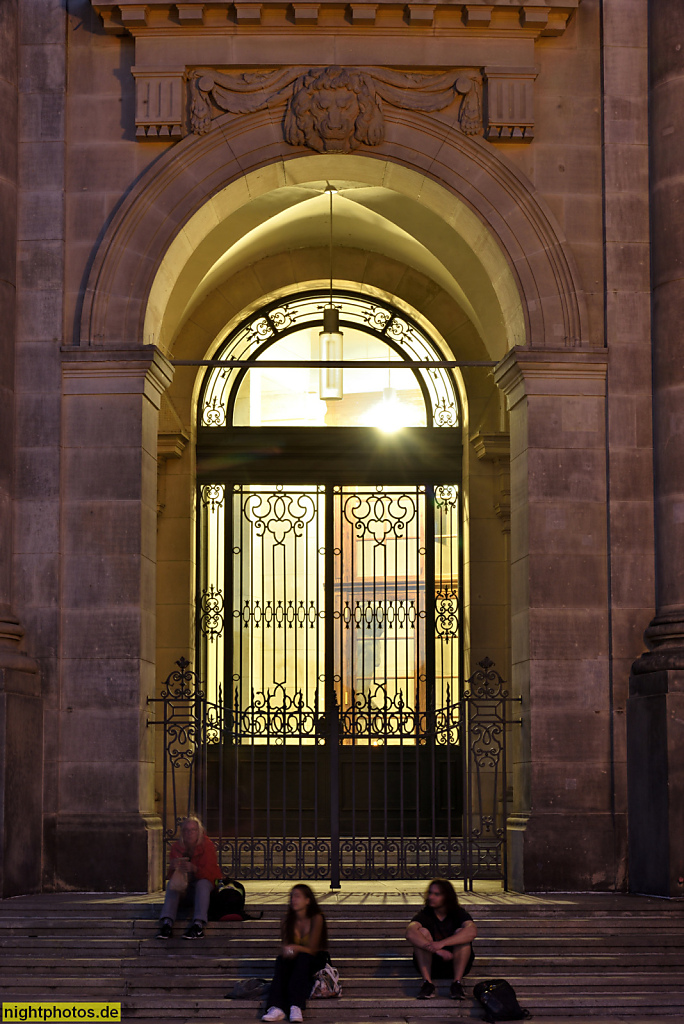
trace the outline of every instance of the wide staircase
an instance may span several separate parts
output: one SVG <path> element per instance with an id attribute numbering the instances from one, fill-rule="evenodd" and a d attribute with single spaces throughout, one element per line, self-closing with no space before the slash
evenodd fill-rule
<path id="1" fill-rule="evenodd" d="M 181 938 L 185 925 L 178 921 L 173 940 L 155 940 L 160 897 L 65 894 L 14 898 L 0 903 L 0 998 L 4 1001 L 121 1001 L 124 1017 L 179 1023 L 198 1019 L 246 1024 L 259 1018 L 262 1002 L 226 999 L 238 979 L 269 976 L 278 948 L 278 925 L 287 889 L 281 884 L 251 884 L 247 909 L 265 911 L 262 920 L 209 924 L 206 939 L 190 942 Z M 461 897 L 478 925 L 475 968 L 466 985 L 469 996 L 477 979 L 507 977 L 538 1022 L 544 1018 L 641 1019 L 667 1018 L 684 1020 L 684 904 L 637 897 L 593 895 L 536 897 L 492 892 Z M 350 885 L 355 892 L 327 893 L 322 901 L 329 922 L 331 950 L 343 984 L 342 999 L 310 1001 L 306 1019 L 324 1022 L 398 1022 L 482 1016 L 470 997 L 460 1004 L 446 998 L 447 982 L 439 986 L 439 997 L 422 1003 L 414 998 L 419 986 L 404 937 L 406 923 L 420 905 L 419 888 Z"/>

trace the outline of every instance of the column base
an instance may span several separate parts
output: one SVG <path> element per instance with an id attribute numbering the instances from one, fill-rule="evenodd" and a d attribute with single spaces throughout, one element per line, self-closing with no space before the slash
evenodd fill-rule
<path id="1" fill-rule="evenodd" d="M 45 821 L 46 862 L 49 866 L 44 887 L 48 891 L 133 892 L 152 892 L 162 888 L 163 850 L 161 819 L 156 815 L 132 814 L 119 814 L 103 815 L 58 814 Z"/>
<path id="2" fill-rule="evenodd" d="M 508 888 L 518 892 L 551 892 L 623 891 L 626 887 L 626 823 L 624 815 L 617 815 L 615 821 L 610 813 L 576 813 L 560 812 L 537 812 L 510 815 L 507 824 L 508 854 Z"/>
<path id="3" fill-rule="evenodd" d="M 665 897 L 684 896 L 684 670 L 643 671 L 642 664 L 666 652 L 657 650 L 646 655 L 635 664 L 630 681 L 630 695 L 627 705 L 627 751 L 629 830 L 629 887 L 632 892 Z"/>

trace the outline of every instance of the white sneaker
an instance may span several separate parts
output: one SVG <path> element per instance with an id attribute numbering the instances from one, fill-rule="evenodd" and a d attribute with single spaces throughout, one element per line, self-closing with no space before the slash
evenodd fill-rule
<path id="1" fill-rule="evenodd" d="M 291 1006 L 289 1018 L 290 1022 L 303 1022 L 303 1017 L 301 1009 L 297 1006 Z"/>
<path id="2" fill-rule="evenodd" d="M 261 1019 L 268 1022 L 284 1020 L 286 1015 L 282 1010 L 277 1007 L 270 1007 Z"/>

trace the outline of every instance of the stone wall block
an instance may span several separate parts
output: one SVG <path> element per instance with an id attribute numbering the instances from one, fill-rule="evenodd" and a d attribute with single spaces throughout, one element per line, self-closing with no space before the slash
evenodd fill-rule
<path id="1" fill-rule="evenodd" d="M 92 240 L 103 228 L 115 204 L 111 194 L 98 192 L 94 193 L 85 193 L 69 194 L 65 197 L 66 217 L 66 228 L 70 241 L 74 244 L 84 244 L 92 248 Z"/>
<path id="2" fill-rule="evenodd" d="M 652 454 L 648 449 L 618 449 L 611 452 L 611 501 L 642 500 L 652 486 Z"/>
<path id="3" fill-rule="evenodd" d="M 581 659 L 575 660 L 536 659 L 530 665 L 530 692 L 544 697 L 547 707 L 556 709 L 561 714 L 567 709 L 573 712 L 590 712 L 599 711 L 604 707 L 605 665 L 601 660 Z"/>
<path id="4" fill-rule="evenodd" d="M 606 268 L 609 279 L 614 275 L 621 280 L 626 291 L 647 291 L 650 275 L 650 260 L 648 244 L 628 241 L 612 244 L 606 247 Z"/>
<path id="5" fill-rule="evenodd" d="M 609 755 L 608 728 L 606 720 L 597 715 L 595 723 L 583 716 L 566 719 L 565 728 L 555 728 L 551 742 L 558 745 L 558 759 L 551 762 L 535 762 L 532 767 L 532 785 L 535 809 L 546 814 L 562 806 L 567 814 L 583 812 L 591 816 L 598 811 L 606 812 L 610 804 L 610 779 L 605 760 Z M 576 746 L 573 751 L 573 738 Z"/>
<path id="6" fill-rule="evenodd" d="M 73 394 L 65 405 L 63 421 L 63 443 L 65 447 L 72 447 L 86 451 L 102 447 L 112 449 L 133 447 L 138 448 L 140 444 L 142 408 L 139 395 L 102 394 L 98 395 L 81 395 Z M 87 447 L 82 447 L 87 440 Z"/>
<path id="7" fill-rule="evenodd" d="M 20 176 L 23 188 L 29 190 L 60 190 L 63 184 L 64 176 L 64 145 L 60 142 L 27 142 L 21 144 L 19 148 L 19 156 Z"/>
<path id="8" fill-rule="evenodd" d="M 555 146 L 538 145 L 535 141 L 535 170 L 538 180 L 544 181 L 544 192 L 565 194 L 568 190 L 568 182 L 572 180 L 572 193 L 595 194 L 600 188 L 601 173 L 600 156 L 595 146 L 577 145 L 569 148 L 566 144 Z"/>
<path id="9" fill-rule="evenodd" d="M 141 477 L 141 451 L 132 447 L 121 449 L 114 448 L 109 449 L 103 448 L 64 449 L 64 474 L 71 498 L 84 500 L 88 502 L 102 500 L 134 500 L 139 496 Z"/>
<path id="10" fill-rule="evenodd" d="M 139 503 L 133 499 L 126 501 L 121 499 L 114 501 L 92 501 L 70 502 L 64 505 L 64 525 L 63 542 L 65 554 L 80 552 L 84 554 L 96 554 L 102 550 L 103 537 L 107 538 L 107 547 L 110 555 L 136 555 L 140 553 L 141 511 Z"/>
<path id="11" fill-rule="evenodd" d="M 568 556 L 577 555 L 581 558 L 584 554 L 601 550 L 605 537 L 605 510 L 598 502 L 588 502 L 536 501 L 529 506 L 529 534 L 528 549 L 530 553 Z"/>
<path id="12" fill-rule="evenodd" d="M 5 140 L 15 140 L 17 136 L 18 118 L 18 111 L 15 88 L 11 82 L 0 78 L 0 103 L 2 103 L 3 119 L 3 132 Z M 7 184 L 16 182 L 17 161 L 16 146 L 5 144 L 0 148 L 0 179 L 4 179 Z"/>
<path id="13" fill-rule="evenodd" d="M 619 46 L 612 42 L 604 48 L 604 78 L 608 83 L 607 94 L 609 101 L 613 97 L 643 100 L 647 87 L 647 67 L 645 59 L 645 35 L 634 37 L 631 47 Z"/>
<path id="14" fill-rule="evenodd" d="M 581 609 L 574 609 L 570 615 L 565 609 L 534 607 L 530 612 L 530 657 L 534 659 L 551 660 L 564 658 L 571 659 L 592 657 L 597 659 L 607 657 L 607 613 L 605 606 L 601 608 Z"/>
<path id="15" fill-rule="evenodd" d="M 14 540 L 14 552 L 33 554 L 59 551 L 59 506 L 57 502 L 32 499 L 15 501 Z"/>
<path id="16" fill-rule="evenodd" d="M 60 193 L 51 190 L 47 191 L 31 192 L 23 191 L 18 205 L 18 236 L 20 240 L 62 239 L 64 231 L 64 207 Z"/>
<path id="17" fill-rule="evenodd" d="M 83 658 L 81 659 L 63 659 L 63 675 L 62 692 L 65 706 L 75 704 L 83 710 L 91 708 L 105 711 L 116 708 L 134 707 L 140 705 L 140 666 L 134 658 L 115 659 Z"/>
<path id="18" fill-rule="evenodd" d="M 607 297 L 607 309 L 613 328 L 610 334 L 620 338 L 620 346 L 609 351 L 611 409 L 613 401 L 619 401 L 623 394 L 636 394 L 650 398 L 651 390 L 651 362 L 650 347 L 636 341 L 637 332 L 641 331 L 641 337 L 650 335 L 650 306 L 646 292 L 634 294 L 624 293 Z"/>
<path id="19" fill-rule="evenodd" d="M 615 145 L 612 148 L 612 158 L 606 165 L 606 191 L 612 193 L 634 192 L 643 194 L 648 184 L 648 147 L 623 146 Z"/>
<path id="20" fill-rule="evenodd" d="M 20 93 L 63 93 L 65 76 L 65 49 L 61 40 L 60 43 L 35 45 L 23 44 L 21 54 L 21 65 L 19 83 Z"/>
<path id="21" fill-rule="evenodd" d="M 131 167 L 134 157 L 133 149 L 137 144 L 133 142 L 127 143 L 117 142 L 74 145 L 70 146 L 66 170 L 66 185 L 71 192 L 91 187 L 93 181 L 97 181 L 102 191 L 112 191 L 121 194 L 131 183 Z"/>
<path id="22" fill-rule="evenodd" d="M 59 555 L 54 552 L 16 553 L 16 548 L 27 542 L 21 535 L 21 521 L 15 521 L 15 534 L 20 533 L 19 542 L 15 545 L 14 566 L 14 595 L 17 606 L 24 609 L 31 605 L 37 608 L 58 609 L 60 593 L 59 585 L 60 577 Z M 49 537 L 53 531 L 46 531 Z"/>
<path id="23" fill-rule="evenodd" d="M 16 207 L 16 186 L 0 174 L 0 237 L 6 240 L 16 237 L 17 222 Z M 0 285 L 5 286 L 10 285 L 11 289 L 3 301 L 6 307 L 11 303 L 13 307 L 15 302 L 14 286 L 16 278 L 16 257 L 13 246 L 5 244 L 0 247 Z"/>
<path id="24" fill-rule="evenodd" d="M 53 240 L 37 241 L 32 244 L 25 244 L 20 248 L 18 263 L 18 284 L 22 289 L 46 291 L 54 289 L 61 290 L 63 279 L 63 261 L 62 240 Z"/>
<path id="25" fill-rule="evenodd" d="M 21 137 L 24 142 L 54 141 L 63 139 L 65 122 L 63 97 L 61 93 L 21 93 L 19 104 L 19 118 Z"/>
<path id="26" fill-rule="evenodd" d="M 138 762 L 103 761 L 99 760 L 70 762 L 63 756 L 59 782 L 59 805 L 61 814 L 88 814 L 95 807 L 101 814 L 130 812 L 130 808 L 138 805 Z"/>
<path id="27" fill-rule="evenodd" d="M 140 556 L 99 554 L 88 553 L 70 556 L 69 571 L 64 581 L 62 596 L 64 607 L 71 609 L 85 610 L 94 606 L 110 604 L 121 609 L 129 606 L 133 609 L 138 607 L 141 602 L 141 561 Z M 106 548 L 106 538 L 104 538 L 100 551 L 104 552 Z"/>
<path id="28" fill-rule="evenodd" d="M 61 0 L 22 0 L 21 5 L 20 36 L 21 43 L 25 45 L 35 45 L 40 47 L 50 44 L 62 44 L 65 30 L 65 9 Z"/>
<path id="29" fill-rule="evenodd" d="M 604 37 L 611 47 L 625 47 L 630 48 L 639 45 L 643 48 L 645 44 L 647 25 L 647 6 L 644 0 L 619 0 L 618 4 L 614 2 L 604 4 L 603 23 Z M 625 59 L 631 67 L 630 55 L 626 54 Z"/>
<path id="30" fill-rule="evenodd" d="M 22 446 L 26 448 L 47 446 L 59 438 L 60 420 L 60 396 L 41 392 L 19 392 L 15 400 L 15 419 L 17 436 Z"/>
<path id="31" fill-rule="evenodd" d="M 15 379 L 18 393 L 33 392 L 54 393 L 55 387 L 59 387 L 61 373 L 59 348 L 53 342 L 28 342 L 22 341 L 16 345 Z"/>
<path id="32" fill-rule="evenodd" d="M 571 501 L 592 501 L 601 502 L 605 500 L 605 456 L 603 452 L 590 450 L 553 450 L 547 451 L 534 449 L 529 451 L 530 475 L 530 487 L 534 489 L 535 499 L 565 499 Z"/>
<path id="33" fill-rule="evenodd" d="M 61 342 L 63 329 L 62 322 L 63 299 L 61 289 L 56 288 L 52 290 L 35 290 L 27 291 L 23 290 L 18 293 L 17 310 L 17 335 L 20 340 Z"/>
<path id="34" fill-rule="evenodd" d="M 647 247 L 649 243 L 649 205 L 647 195 L 614 195 L 606 210 L 606 237 L 608 242 L 628 243 L 632 242 L 641 243 Z"/>
<path id="35" fill-rule="evenodd" d="M 104 659 L 136 658 L 140 648 L 140 634 L 141 630 L 140 611 L 137 605 L 133 607 L 99 607 L 84 609 L 65 609 L 63 617 L 63 631 L 62 656 L 67 659 L 89 659 L 99 656 Z"/>
<path id="36" fill-rule="evenodd" d="M 613 548 L 630 550 L 634 548 L 635 541 L 639 541 L 646 547 L 652 543 L 653 525 L 653 511 L 652 504 L 645 495 L 641 500 L 611 501 L 611 543 Z"/>
<path id="37" fill-rule="evenodd" d="M 558 607 L 565 610 L 568 616 L 572 616 L 576 609 L 601 608 L 605 598 L 606 584 L 605 534 L 592 538 L 594 544 L 582 546 L 580 538 L 576 554 L 529 554 L 530 589 L 536 607 Z"/>
<path id="38" fill-rule="evenodd" d="M 604 412 L 601 401 L 592 396 L 578 396 L 565 396 L 561 402 L 556 396 L 541 397 L 537 400 L 535 414 L 530 420 L 528 426 L 528 443 L 533 447 L 584 449 L 597 449 L 603 447 Z"/>
<path id="39" fill-rule="evenodd" d="M 14 3 L 5 3 L 0 21 L 0 79 L 15 87 L 17 82 L 16 45 L 18 37 L 18 5 Z"/>
<path id="40" fill-rule="evenodd" d="M 56 447 L 32 448 L 17 449 L 15 488 L 15 496 L 19 499 L 23 498 L 44 500 L 59 497 L 59 451 Z"/>
<path id="41" fill-rule="evenodd" d="M 135 760 L 138 755 L 140 718 L 137 699 L 132 709 L 114 706 L 105 711 L 98 709 L 67 708 L 62 712 L 60 720 L 60 741 L 63 759 L 74 765 L 82 762 L 108 762 L 115 765 L 117 761 Z"/>

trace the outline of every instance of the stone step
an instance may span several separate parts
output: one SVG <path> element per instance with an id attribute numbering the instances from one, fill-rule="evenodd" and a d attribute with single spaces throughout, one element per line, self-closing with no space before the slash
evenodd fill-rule
<path id="1" fill-rule="evenodd" d="M 591 1005 L 575 990 L 537 993 L 521 984 L 515 988 L 519 1001 L 535 1014 L 572 1008 L 596 1009 L 623 1014 L 626 1010 L 635 1009 L 643 1010 L 681 1007 L 681 999 L 678 993 L 639 993 L 617 996 L 613 993 L 592 993 Z M 381 1000 L 369 997 L 348 997 L 344 992 L 341 998 L 333 1000 L 311 1000 L 307 1005 L 307 1015 L 315 1016 L 327 1012 L 337 1016 L 343 1011 L 379 1015 L 380 1010 L 392 1019 L 406 1018 L 407 1012 L 414 1016 L 424 1010 L 439 1009 L 443 1014 L 446 1007 L 453 1011 L 473 1007 L 473 1001 L 469 998 L 460 1003 L 452 1001 L 443 995 L 431 1000 L 422 1001 L 412 998 L 383 995 Z M 175 1016 L 190 1015 L 193 1009 L 208 1010 L 217 1017 L 223 1017 L 239 1004 L 240 1011 L 256 1015 L 264 1000 L 233 1000 L 203 996 L 196 998 L 172 994 L 137 994 L 134 999 L 115 990 L 97 993 L 98 1000 L 120 1002 L 128 1010 L 136 1008 L 156 1010 L 159 1019 Z M 55 993 L 49 985 L 31 993 L 31 1001 L 56 1001 Z M 60 999 L 90 999 L 94 990 L 83 988 L 69 994 L 60 992 Z M 14 996 L 6 996 L 5 1001 L 12 1001 Z"/>

